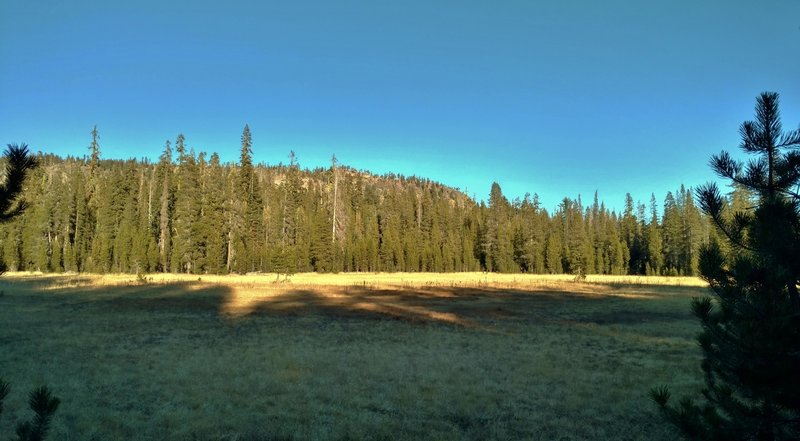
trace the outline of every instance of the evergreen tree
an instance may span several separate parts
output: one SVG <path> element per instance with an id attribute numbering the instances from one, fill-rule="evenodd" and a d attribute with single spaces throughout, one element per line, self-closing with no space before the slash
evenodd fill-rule
<path id="1" fill-rule="evenodd" d="M 121 208 L 121 214 L 118 214 L 119 220 L 113 245 L 113 271 L 118 272 L 131 272 L 135 264 L 136 257 L 134 255 L 136 249 L 137 205 L 137 197 L 138 193 L 137 189 L 135 164 L 128 162 L 126 169 L 121 200 L 124 202 Z"/>
<path id="2" fill-rule="evenodd" d="M 30 271 L 38 271 L 47 272 L 51 270 L 49 261 L 51 252 L 49 236 L 51 232 L 51 222 L 50 213 L 52 206 L 52 195 L 48 183 L 47 175 L 41 166 L 29 173 L 30 180 L 26 183 L 28 199 L 40 201 L 34 207 L 25 211 L 21 217 L 22 225 L 22 242 L 29 245 L 21 248 L 21 268 Z"/>
<path id="3" fill-rule="evenodd" d="M 258 249 L 261 242 L 263 226 L 263 211 L 260 187 L 252 161 L 252 138 L 249 125 L 245 125 L 241 138 L 241 149 L 238 182 L 238 187 L 234 197 L 235 204 L 231 220 L 231 232 L 229 244 L 229 267 L 238 272 L 243 273 L 256 270 L 261 268 L 262 257 Z"/>
<path id="4" fill-rule="evenodd" d="M 379 236 L 378 247 L 380 260 L 378 270 L 391 272 L 402 271 L 405 265 L 405 257 L 403 252 L 401 236 L 401 224 L 400 213 L 394 209 L 397 205 L 396 200 L 396 194 L 390 191 L 379 208 L 378 219 L 378 230 Z"/>
<path id="5" fill-rule="evenodd" d="M 546 241 L 545 248 L 546 255 L 545 260 L 547 271 L 551 274 L 560 274 L 564 271 L 563 267 L 562 242 L 560 228 L 551 228 Z"/>
<path id="6" fill-rule="evenodd" d="M 517 266 L 514 261 L 513 248 L 513 231 L 510 222 L 510 212 L 511 208 L 498 183 L 494 182 L 491 188 L 489 199 L 489 203 L 486 220 L 486 229 L 483 241 L 483 246 L 486 257 L 486 271 L 507 272 L 514 272 Z"/>
<path id="7" fill-rule="evenodd" d="M 84 164 L 82 164 L 73 171 L 72 185 L 73 193 L 70 197 L 71 201 L 70 207 L 74 207 L 74 220 L 70 228 L 71 244 L 71 255 L 68 259 L 71 263 L 71 270 L 79 272 L 86 270 L 86 261 L 88 257 L 91 240 L 91 232 L 92 228 L 91 219 L 91 215 L 89 211 L 87 182 L 84 170 Z"/>
<path id="8" fill-rule="evenodd" d="M 89 147 L 90 153 L 90 158 L 89 162 L 90 170 L 93 171 L 98 167 L 100 158 L 99 131 L 98 133 L 97 125 L 95 125 L 90 133 L 92 137 L 91 143 Z"/>
<path id="9" fill-rule="evenodd" d="M 181 133 L 176 140 L 176 151 L 178 155 L 178 163 L 174 171 L 175 187 L 175 207 L 173 215 L 173 247 L 171 255 L 171 267 L 173 271 L 189 273 L 197 272 L 197 264 L 205 252 L 204 245 L 200 237 L 201 198 L 198 197 L 199 189 L 199 177 L 194 152 L 186 150 L 185 137 Z"/>
<path id="10" fill-rule="evenodd" d="M 309 246 L 309 263 L 313 271 L 318 272 L 330 272 L 334 271 L 333 265 L 334 261 L 333 251 L 336 246 L 331 237 L 332 232 L 329 228 L 328 221 L 328 212 L 322 213 L 318 211 L 323 211 L 320 205 L 317 212 L 313 213 L 313 226 L 311 238 Z"/>
<path id="11" fill-rule="evenodd" d="M 662 219 L 662 241 L 663 245 L 662 250 L 664 261 L 665 274 L 670 275 L 677 275 L 682 265 L 681 263 L 682 229 L 681 227 L 682 223 L 677 203 L 671 191 L 666 194 L 664 205 L 664 209 Z"/>
<path id="12" fill-rule="evenodd" d="M 479 224 L 478 215 L 478 206 L 472 206 L 471 209 L 466 209 L 461 223 L 463 230 L 463 234 L 461 234 L 461 251 L 462 271 L 477 271 L 480 267 L 480 262 L 476 250 L 478 243 Z"/>
<path id="13" fill-rule="evenodd" d="M 564 198 L 557 214 L 561 224 L 563 250 L 562 255 L 563 268 L 570 274 L 585 275 L 593 263 L 591 246 L 587 237 L 585 228 L 580 200 L 574 201 L 568 198 Z"/>
<path id="14" fill-rule="evenodd" d="M 742 151 L 758 156 L 745 164 L 732 158 L 726 151 L 714 156 L 711 163 L 716 173 L 753 191 L 756 196 L 756 205 L 726 216 L 724 212 L 725 202 L 716 184 L 707 184 L 696 191 L 701 207 L 713 220 L 725 237 L 732 251 L 725 256 L 718 244 L 712 242 L 701 250 L 700 272 L 709 283 L 716 298 L 705 297 L 693 300 L 692 308 L 703 327 L 698 339 L 704 358 L 701 366 L 705 374 L 704 403 L 699 404 L 686 397 L 676 407 L 669 405 L 669 391 L 665 388 L 653 390 L 651 395 L 672 423 L 676 424 L 688 438 L 703 440 L 800 440 L 800 381 L 797 376 L 800 365 L 800 296 L 797 291 L 800 277 L 800 195 L 797 191 L 800 180 L 800 129 L 783 134 L 778 109 L 778 95 L 764 92 L 757 100 L 755 121 L 743 123 L 740 130 Z"/>
<path id="15" fill-rule="evenodd" d="M 660 227 L 658 221 L 658 213 L 655 195 L 651 193 L 651 200 L 650 204 L 651 218 L 650 222 L 647 227 L 647 250 L 648 262 L 647 273 L 653 275 L 660 275 L 663 261 L 662 242 Z"/>
<path id="16" fill-rule="evenodd" d="M 282 184 L 282 208 L 281 225 L 278 260 L 276 261 L 277 271 L 289 274 L 293 273 L 297 271 L 297 245 L 301 197 L 300 191 L 302 186 L 299 173 L 299 168 L 294 151 L 290 151 L 290 162 L 286 172 L 285 178 Z"/>
<path id="17" fill-rule="evenodd" d="M 204 244 L 205 253 L 200 272 L 217 273 L 225 273 L 226 253 L 226 245 L 225 194 L 225 190 L 223 170 L 218 155 L 213 153 L 207 166 L 201 167 L 201 189 L 202 199 L 199 226 L 201 239 Z"/>
<path id="18" fill-rule="evenodd" d="M 621 234 L 628 251 L 628 257 L 626 260 L 628 264 L 627 274 L 641 274 L 643 257 L 644 253 L 642 249 L 641 227 L 634 210 L 634 202 L 632 196 L 628 193 L 626 196 L 625 206 L 621 222 Z"/>
<path id="19" fill-rule="evenodd" d="M 154 175 L 154 169 L 148 165 L 139 171 L 136 216 L 133 238 L 133 251 L 130 271 L 141 274 L 155 270 L 158 259 L 158 249 L 155 237 L 151 232 L 151 226 L 154 216 L 155 186 L 153 180 L 147 180 L 148 174 Z"/>
<path id="20" fill-rule="evenodd" d="M 103 273 L 112 271 L 114 262 L 114 246 L 118 231 L 119 222 L 124 211 L 125 201 L 131 190 L 131 183 L 129 178 L 122 173 L 122 166 L 117 170 L 104 170 L 96 169 L 95 174 L 96 189 L 93 194 L 95 223 L 92 237 L 89 270 Z"/>
<path id="21" fill-rule="evenodd" d="M 678 204 L 682 215 L 682 242 L 680 248 L 682 251 L 682 267 L 681 274 L 689 276 L 696 275 L 698 271 L 699 259 L 700 254 L 699 251 L 700 247 L 703 242 L 701 215 L 694 203 L 691 189 L 685 189 L 682 185 L 679 191 L 679 196 L 682 202 Z"/>
<path id="22" fill-rule="evenodd" d="M 341 245 L 345 238 L 347 229 L 347 218 L 344 211 L 344 203 L 342 202 L 344 198 L 343 186 L 340 186 L 340 168 L 336 157 L 334 154 L 331 159 L 332 188 L 332 197 L 330 205 L 331 219 L 331 239 L 334 243 L 338 241 Z"/>
<path id="23" fill-rule="evenodd" d="M 29 152 L 28 145 L 24 144 L 8 144 L 4 153 L 4 157 L 6 161 L 5 168 L 5 181 L 0 187 L 0 222 L 7 222 L 22 213 L 27 205 L 24 200 L 20 199 L 20 195 L 22 191 L 25 178 L 29 171 L 36 167 L 36 160 Z"/>
<path id="24" fill-rule="evenodd" d="M 156 168 L 156 178 L 160 186 L 158 224 L 157 223 L 158 248 L 159 256 L 158 269 L 163 272 L 168 272 L 170 269 L 170 259 L 172 244 L 172 214 L 174 206 L 174 196 L 172 180 L 172 151 L 170 141 L 167 139 L 164 150 L 159 159 L 159 162 Z"/>

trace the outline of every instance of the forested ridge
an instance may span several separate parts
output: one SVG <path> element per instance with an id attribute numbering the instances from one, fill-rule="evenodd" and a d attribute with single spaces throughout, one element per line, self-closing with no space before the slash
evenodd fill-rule
<path id="1" fill-rule="evenodd" d="M 654 195 L 647 206 L 627 196 L 622 214 L 609 210 L 595 197 L 591 203 L 565 197 L 552 214 L 540 206 L 537 195 L 509 201 L 495 182 L 490 189 L 488 203 L 477 202 L 458 190 L 422 178 L 391 175 L 378 176 L 338 164 L 334 156 L 330 168 L 301 169 L 293 152 L 287 165 L 252 164 L 252 136 L 245 126 L 239 163 L 221 163 L 218 154 L 195 153 L 181 134 L 173 143 L 168 141 L 158 161 L 102 159 L 97 129 L 93 131 L 89 155 L 80 158 L 38 154 L 39 167 L 29 174 L 22 196 L 31 206 L 18 218 L 0 226 L 2 260 L 10 270 L 144 273 L 155 272 L 208 273 L 382 271 L 494 271 L 501 272 L 696 275 L 700 244 L 714 239 L 715 230 L 694 205 L 691 189 L 682 187 L 665 195 L 662 212 Z M 729 203 L 743 204 L 747 195 L 735 192 Z"/>

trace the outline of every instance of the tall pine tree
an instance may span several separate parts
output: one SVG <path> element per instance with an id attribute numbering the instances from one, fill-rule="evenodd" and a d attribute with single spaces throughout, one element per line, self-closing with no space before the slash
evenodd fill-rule
<path id="1" fill-rule="evenodd" d="M 726 256 L 714 242 L 702 249 L 700 261 L 701 274 L 709 283 L 715 296 L 695 299 L 691 307 L 703 327 L 698 339 L 703 355 L 702 368 L 705 374 L 704 401 L 699 404 L 687 397 L 674 407 L 669 404 L 669 392 L 665 387 L 652 391 L 652 396 L 672 423 L 677 425 L 688 438 L 702 440 L 800 440 L 800 296 L 797 291 L 800 279 L 800 198 L 797 189 L 800 184 L 800 129 L 783 134 L 779 114 L 777 93 L 763 93 L 757 100 L 755 121 L 744 122 L 740 129 L 742 151 L 756 157 L 744 164 L 725 152 L 713 157 L 711 163 L 715 173 L 753 191 L 757 204 L 751 208 L 744 208 L 730 216 L 725 215 L 723 197 L 716 184 L 707 184 L 696 192 L 701 208 L 711 217 L 730 245 L 731 252 Z"/>

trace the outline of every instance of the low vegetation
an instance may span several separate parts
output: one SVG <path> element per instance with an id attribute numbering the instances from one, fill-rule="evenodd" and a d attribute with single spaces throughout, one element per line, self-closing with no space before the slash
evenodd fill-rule
<path id="1" fill-rule="evenodd" d="M 703 383 L 695 337 L 700 328 L 688 309 L 690 299 L 708 290 L 698 278 L 590 277 L 579 283 L 566 276 L 551 277 L 490 274 L 363 274 L 271 276 L 267 275 L 233 276 L 116 275 L 110 276 L 10 273 L 1 280 L 0 341 L 4 350 L 0 368 L 6 380 L 25 391 L 46 383 L 63 399 L 47 439 L 468 439 L 675 440 L 674 429 L 661 424 L 647 394 L 653 383 L 669 383 L 676 394 L 694 392 Z M 1 427 L 12 427 L 26 419 L 24 397 L 13 393 L 6 399 Z"/>

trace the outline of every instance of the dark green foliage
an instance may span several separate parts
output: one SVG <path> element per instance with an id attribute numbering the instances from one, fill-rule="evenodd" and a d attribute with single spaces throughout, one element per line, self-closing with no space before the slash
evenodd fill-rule
<path id="1" fill-rule="evenodd" d="M 10 385 L 6 382 L 1 379 L 0 380 L 0 417 L 2 414 L 3 406 L 3 402 L 4 400 L 8 395 L 10 391 Z"/>
<path id="2" fill-rule="evenodd" d="M 99 164 L 100 156 L 99 133 L 96 124 L 91 131 L 92 140 L 89 148 L 90 152 L 89 166 L 92 172 Z"/>
<path id="3" fill-rule="evenodd" d="M 228 204 L 229 211 L 228 216 L 227 247 L 227 257 L 226 268 L 230 271 L 242 273 L 264 270 L 266 261 L 265 256 L 265 246 L 264 215 L 261 184 L 252 162 L 252 138 L 249 126 L 245 125 L 241 138 L 241 145 L 240 164 L 238 170 L 238 175 L 229 193 Z"/>
<path id="4" fill-rule="evenodd" d="M 200 243 L 202 243 L 202 249 L 198 261 L 197 272 L 204 273 L 226 273 L 226 256 L 227 250 L 225 233 L 226 229 L 225 212 L 225 202 L 226 198 L 224 180 L 224 173 L 217 154 L 212 155 L 209 163 L 205 163 L 203 154 L 201 153 L 199 162 L 200 168 L 200 219 L 197 225 Z"/>
<path id="5" fill-rule="evenodd" d="M 19 200 L 18 197 L 22 191 L 26 174 L 36 166 L 36 161 L 33 156 L 29 153 L 28 146 L 24 143 L 20 145 L 16 144 L 8 144 L 4 154 L 6 160 L 5 169 L 5 181 L 0 188 L 0 222 L 7 222 L 22 213 L 26 206 L 25 200 Z"/>
<path id="6" fill-rule="evenodd" d="M 42 386 L 30 392 L 28 403 L 30 409 L 34 412 L 34 416 L 31 420 L 18 423 L 16 427 L 17 441 L 41 441 L 45 439 L 53 416 L 57 410 L 60 403 L 60 399 L 54 396 L 48 387 Z M 10 391 L 10 385 L 0 378 L 0 416 L 2 416 L 3 405 L 3 401 L 7 396 Z"/>
<path id="7" fill-rule="evenodd" d="M 19 423 L 16 428 L 16 432 L 19 441 L 40 441 L 44 440 L 49 430 L 50 423 L 60 403 L 60 401 L 45 385 L 31 392 L 29 396 L 29 407 L 35 414 L 32 420 Z"/>
<path id="8" fill-rule="evenodd" d="M 647 274 L 660 275 L 663 263 L 663 253 L 662 251 L 663 243 L 661 235 L 661 228 L 658 222 L 658 216 L 655 195 L 651 195 L 651 219 L 646 229 L 647 233 Z"/>
<path id="9" fill-rule="evenodd" d="M 499 184 L 495 182 L 491 188 L 483 238 L 483 251 L 485 255 L 485 263 L 487 271 L 506 272 L 518 271 L 518 266 L 514 261 L 512 228 L 511 223 L 511 206 L 503 194 Z"/>
<path id="10" fill-rule="evenodd" d="M 728 252 L 714 239 L 701 249 L 698 263 L 701 273 L 711 286 L 715 296 L 696 299 L 692 304 L 692 310 L 703 328 L 698 340 L 703 353 L 702 367 L 706 384 L 701 405 L 687 398 L 675 406 L 669 405 L 669 393 L 663 389 L 653 392 L 653 398 L 671 422 L 680 428 L 687 438 L 702 440 L 787 440 L 800 438 L 800 303 L 797 286 L 800 280 L 800 198 L 796 190 L 800 180 L 800 130 L 785 133 L 781 130 L 777 93 L 764 93 L 757 99 L 756 120 L 741 125 L 742 150 L 757 157 L 744 164 L 724 152 L 712 158 L 711 165 L 717 174 L 752 192 L 754 203 L 727 203 L 716 184 L 708 184 L 698 189 L 697 196 L 702 210 L 712 218 L 727 242 Z"/>
<path id="11" fill-rule="evenodd" d="M 184 137 L 181 133 L 176 140 L 176 150 L 178 154 L 178 163 L 174 170 L 174 179 L 175 183 L 174 194 L 173 231 L 171 261 L 170 266 L 173 272 L 198 273 L 198 266 L 206 252 L 202 232 L 201 218 L 202 210 L 200 192 L 200 181 L 199 170 L 193 150 L 187 151 Z"/>
<path id="12" fill-rule="evenodd" d="M 0 224 L 8 222 L 22 214 L 28 204 L 20 197 L 23 190 L 23 184 L 28 173 L 38 165 L 35 159 L 29 152 L 28 145 L 8 144 L 4 156 L 6 162 L 4 170 L 5 181 L 0 187 Z M 21 236 L 21 228 L 11 228 L 6 238 L 12 247 L 4 248 L 4 252 L 8 251 L 18 266 L 22 259 Z M 0 258 L 0 275 L 7 269 L 5 259 Z"/>
<path id="13" fill-rule="evenodd" d="M 168 272 L 170 268 L 170 254 L 172 246 L 172 230 L 171 225 L 174 206 L 174 193 L 172 181 L 172 151 L 170 141 L 166 141 L 165 147 L 155 171 L 156 175 L 156 183 L 159 195 L 158 212 L 157 222 L 155 226 L 159 258 L 157 266 L 157 269 L 163 272 Z"/>

